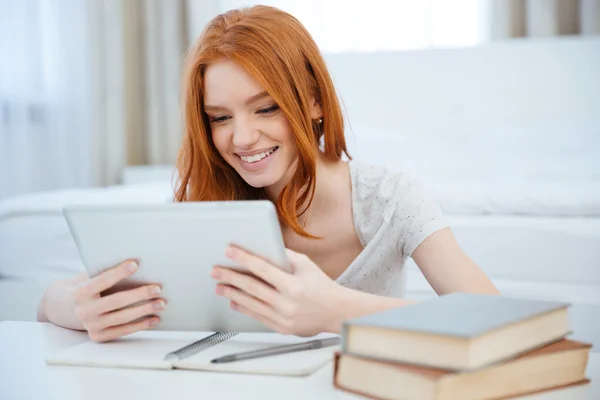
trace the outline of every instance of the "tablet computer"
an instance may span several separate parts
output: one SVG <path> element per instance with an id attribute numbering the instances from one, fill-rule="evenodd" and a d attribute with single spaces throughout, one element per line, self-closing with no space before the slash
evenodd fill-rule
<path id="1" fill-rule="evenodd" d="M 233 243 L 272 262 L 279 267 L 289 272 L 281 229 L 274 204 L 266 200 L 249 201 L 195 202 L 179 202 L 160 204 L 110 205 L 73 205 L 65 207 L 63 212 L 88 275 L 92 277 L 129 259 L 137 260 L 139 267 L 133 275 L 101 295 L 106 295 L 119 291 L 153 283 L 159 284 L 162 288 L 161 296 L 165 299 L 167 306 L 160 314 L 161 322 L 153 329 L 164 330 L 239 332 L 266 332 L 271 331 L 267 326 L 229 307 L 229 300 L 215 294 L 216 281 L 209 275 L 215 264 L 237 269 L 243 269 L 224 256 L 226 246 Z"/>

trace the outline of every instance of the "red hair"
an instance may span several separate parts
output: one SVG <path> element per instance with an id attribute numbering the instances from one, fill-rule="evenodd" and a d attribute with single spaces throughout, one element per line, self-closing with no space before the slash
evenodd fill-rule
<path id="1" fill-rule="evenodd" d="M 318 47 L 301 23 L 294 17 L 276 8 L 265 6 L 256 6 L 230 11 L 215 17 L 206 27 L 187 57 L 184 79 L 184 136 L 177 163 L 179 177 L 175 197 L 175 201 L 202 201 L 266 199 L 265 189 L 250 187 L 220 155 L 213 144 L 208 118 L 204 111 L 204 93 L 203 76 L 208 64 L 224 57 L 235 62 L 260 83 L 278 105 L 290 123 L 298 151 L 298 159 L 296 171 L 275 202 L 280 221 L 303 237 L 314 237 L 303 230 L 298 221 L 298 210 L 305 204 L 310 205 L 314 196 L 316 176 L 316 163 L 319 152 L 329 160 L 336 161 L 341 159 L 343 153 L 350 157 L 346 148 L 342 112 L 332 81 Z M 322 109 L 322 124 L 317 124 L 311 117 L 311 99 L 315 99 Z"/>

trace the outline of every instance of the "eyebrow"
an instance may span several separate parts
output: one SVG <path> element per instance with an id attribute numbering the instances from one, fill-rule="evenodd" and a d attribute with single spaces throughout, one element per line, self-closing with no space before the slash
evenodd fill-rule
<path id="1" fill-rule="evenodd" d="M 269 94 L 265 91 L 264 91 L 250 97 L 245 101 L 245 105 L 250 105 L 256 102 L 257 101 L 269 96 Z M 204 108 L 206 110 L 226 110 L 226 107 L 214 105 L 205 105 Z"/>

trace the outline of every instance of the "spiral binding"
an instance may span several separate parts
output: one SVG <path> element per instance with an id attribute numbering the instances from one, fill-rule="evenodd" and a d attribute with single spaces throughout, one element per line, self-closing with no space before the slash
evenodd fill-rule
<path id="1" fill-rule="evenodd" d="M 205 338 L 190 344 L 167 355 L 166 359 L 170 359 L 175 358 L 181 360 L 193 356 L 201 351 L 216 345 L 238 334 L 237 332 L 217 332 Z"/>

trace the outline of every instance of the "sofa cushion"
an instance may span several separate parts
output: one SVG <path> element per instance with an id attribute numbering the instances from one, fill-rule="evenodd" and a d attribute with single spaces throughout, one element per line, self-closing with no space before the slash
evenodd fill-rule
<path id="1" fill-rule="evenodd" d="M 66 221 L 62 213 L 63 206 L 74 204 L 115 204 L 138 203 L 155 203 L 171 201 L 173 197 L 173 190 L 169 182 L 96 188 L 74 189 L 35 193 L 13 197 L 0 201 L 0 278 L 19 279 L 32 281 L 39 285 L 44 286 L 55 280 L 73 276 L 83 271 L 83 266 Z"/>

